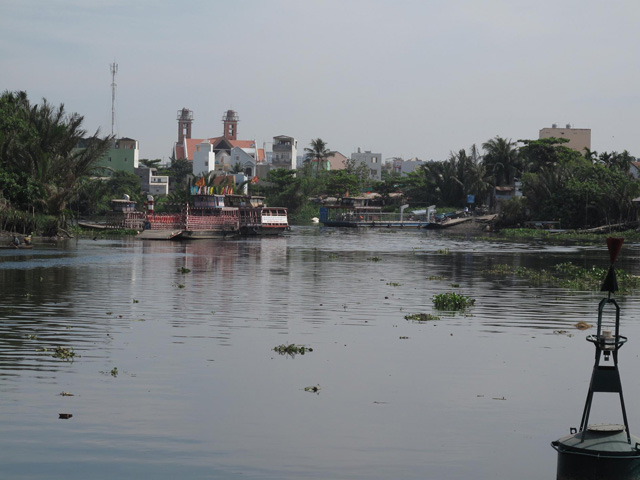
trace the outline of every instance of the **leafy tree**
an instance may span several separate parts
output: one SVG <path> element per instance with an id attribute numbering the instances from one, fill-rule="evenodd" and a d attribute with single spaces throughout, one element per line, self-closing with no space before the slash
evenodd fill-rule
<path id="1" fill-rule="evenodd" d="M 563 145 L 569 141 L 564 138 L 555 138 L 551 137 L 537 140 L 519 140 L 519 142 L 525 144 L 520 148 L 520 152 L 523 164 L 523 171 L 535 173 L 545 168 L 553 168 L 563 162 L 567 162 L 571 160 L 576 160 L 582 156 L 577 152 Z"/>
<path id="2" fill-rule="evenodd" d="M 185 159 L 179 159 L 172 162 L 169 170 L 168 175 L 172 178 L 176 185 L 176 189 L 181 187 L 185 187 L 188 182 L 188 177 L 193 174 L 193 168 L 192 164 L 189 160 Z"/>
<path id="3" fill-rule="evenodd" d="M 325 193 L 332 196 L 341 197 L 347 195 L 355 196 L 358 195 L 360 183 L 359 178 L 354 174 L 343 169 L 338 170 L 334 170 L 327 172 L 326 182 L 324 189 Z"/>
<path id="4" fill-rule="evenodd" d="M 153 168 L 158 168 L 161 162 L 161 159 L 156 159 L 152 160 L 148 159 L 141 159 L 140 158 L 139 163 L 150 169 Z"/>

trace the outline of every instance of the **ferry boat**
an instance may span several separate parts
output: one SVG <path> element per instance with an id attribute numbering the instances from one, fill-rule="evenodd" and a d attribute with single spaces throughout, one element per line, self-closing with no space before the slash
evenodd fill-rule
<path id="1" fill-rule="evenodd" d="M 140 238 L 155 239 L 197 239 L 224 238 L 237 235 L 240 229 L 239 214 L 239 208 L 225 206 L 224 200 L 226 196 L 211 193 L 205 188 L 194 187 L 192 191 L 193 206 L 187 204 L 180 213 L 155 213 L 153 197 L 149 195 L 147 199 L 147 211 L 144 231 L 139 236 Z"/>
<path id="2" fill-rule="evenodd" d="M 399 213 L 382 211 L 382 206 L 378 204 L 372 199 L 364 197 L 342 197 L 336 205 L 328 205 L 321 207 L 319 220 L 323 225 L 331 227 L 366 227 L 423 228 L 432 221 L 435 214 L 435 205 L 420 211 L 411 212 L 406 216 L 404 212 L 408 205 L 401 206 Z"/>
<path id="3" fill-rule="evenodd" d="M 226 194 L 226 202 L 229 206 L 238 208 L 239 212 L 240 234 L 245 235 L 278 235 L 283 233 L 290 228 L 288 221 L 288 213 L 286 208 L 282 207 L 269 207 L 265 205 L 265 198 L 260 196 L 256 196 L 232 194 Z"/>

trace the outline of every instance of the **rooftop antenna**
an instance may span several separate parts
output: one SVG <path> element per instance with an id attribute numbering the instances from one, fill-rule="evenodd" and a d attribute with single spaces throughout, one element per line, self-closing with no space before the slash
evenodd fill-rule
<path id="1" fill-rule="evenodd" d="M 114 136 L 115 118 L 115 101 L 116 89 L 117 85 L 115 79 L 118 69 L 118 65 L 114 59 L 114 63 L 110 64 L 110 69 L 112 77 L 112 81 L 111 85 L 112 91 L 112 105 L 111 126 L 111 135 Z"/>

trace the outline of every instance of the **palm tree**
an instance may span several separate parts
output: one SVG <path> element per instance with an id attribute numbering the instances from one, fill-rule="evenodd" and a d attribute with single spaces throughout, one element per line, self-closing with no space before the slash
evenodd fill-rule
<path id="1" fill-rule="evenodd" d="M 518 151 L 515 142 L 500 137 L 496 137 L 482 144 L 482 148 L 485 150 L 484 161 L 487 171 L 492 176 L 496 186 L 507 186 L 512 184 L 514 180 L 520 173 L 520 164 Z"/>
<path id="2" fill-rule="evenodd" d="M 331 151 L 327 148 L 327 144 L 322 139 L 318 138 L 310 141 L 310 147 L 305 147 L 305 162 L 316 162 L 316 176 L 317 178 L 321 162 L 324 164 L 327 160 L 327 159 L 335 154 L 335 152 Z"/>
<path id="3" fill-rule="evenodd" d="M 42 198 L 39 209 L 51 215 L 61 218 L 68 202 L 75 194 L 80 185 L 79 180 L 93 173 L 97 162 L 110 146 L 113 137 L 99 138 L 98 131 L 91 137 L 85 139 L 86 131 L 81 128 L 84 118 L 76 113 L 67 115 L 62 104 L 56 108 L 44 100 L 41 105 L 31 105 L 23 92 L 16 94 L 5 92 L 2 97 L 2 102 L 8 101 L 14 108 L 11 113 L 18 129 L 11 126 L 2 129 L 0 157 L 0 163 L 14 171 L 27 173 L 41 188 Z M 84 148 L 77 148 L 82 141 Z"/>

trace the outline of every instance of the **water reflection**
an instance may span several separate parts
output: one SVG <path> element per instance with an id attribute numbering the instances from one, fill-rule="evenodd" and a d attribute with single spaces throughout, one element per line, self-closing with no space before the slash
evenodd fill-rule
<path id="1" fill-rule="evenodd" d="M 521 279 L 486 275 L 495 264 L 550 267 L 560 262 L 605 266 L 609 260 L 604 248 L 476 241 L 421 231 L 362 231 L 296 227 L 289 235 L 277 238 L 199 241 L 190 243 L 127 240 L 78 240 L 0 255 L 0 279 L 4 292 L 0 317 L 0 385 L 4 402 L 0 411 L 2 466 L 9 478 L 84 478 L 87 470 L 96 478 L 304 478 L 437 478 L 441 479 L 514 477 L 527 479 L 554 478 L 555 454 L 548 445 L 579 419 L 593 354 L 574 323 L 593 319 L 600 294 L 531 286 Z M 456 290 L 476 299 L 476 304 L 466 315 L 435 312 L 431 300 L 434 294 Z M 640 342 L 637 298 L 627 297 L 621 300 L 625 333 Z M 315 351 L 294 359 L 277 356 L 272 347 L 286 343 L 310 345 Z M 628 271 L 637 271 L 636 245 L 625 246 L 621 260 Z M 405 320 L 406 313 L 438 313 L 440 322 L 416 323 Z M 51 348 L 70 347 L 79 355 L 72 363 L 53 358 Z M 638 368 L 632 345 L 622 353 L 621 368 Z M 640 387 L 624 384 L 627 398 L 640 398 Z M 57 414 L 66 410 L 74 415 L 70 421 L 58 421 Z M 321 384 L 319 395 L 306 393 L 303 387 Z M 630 411 L 630 426 L 640 425 L 640 416 Z M 58 396 L 62 390 L 74 393 L 73 397 Z M 117 366 L 118 376 L 108 374 Z"/>

